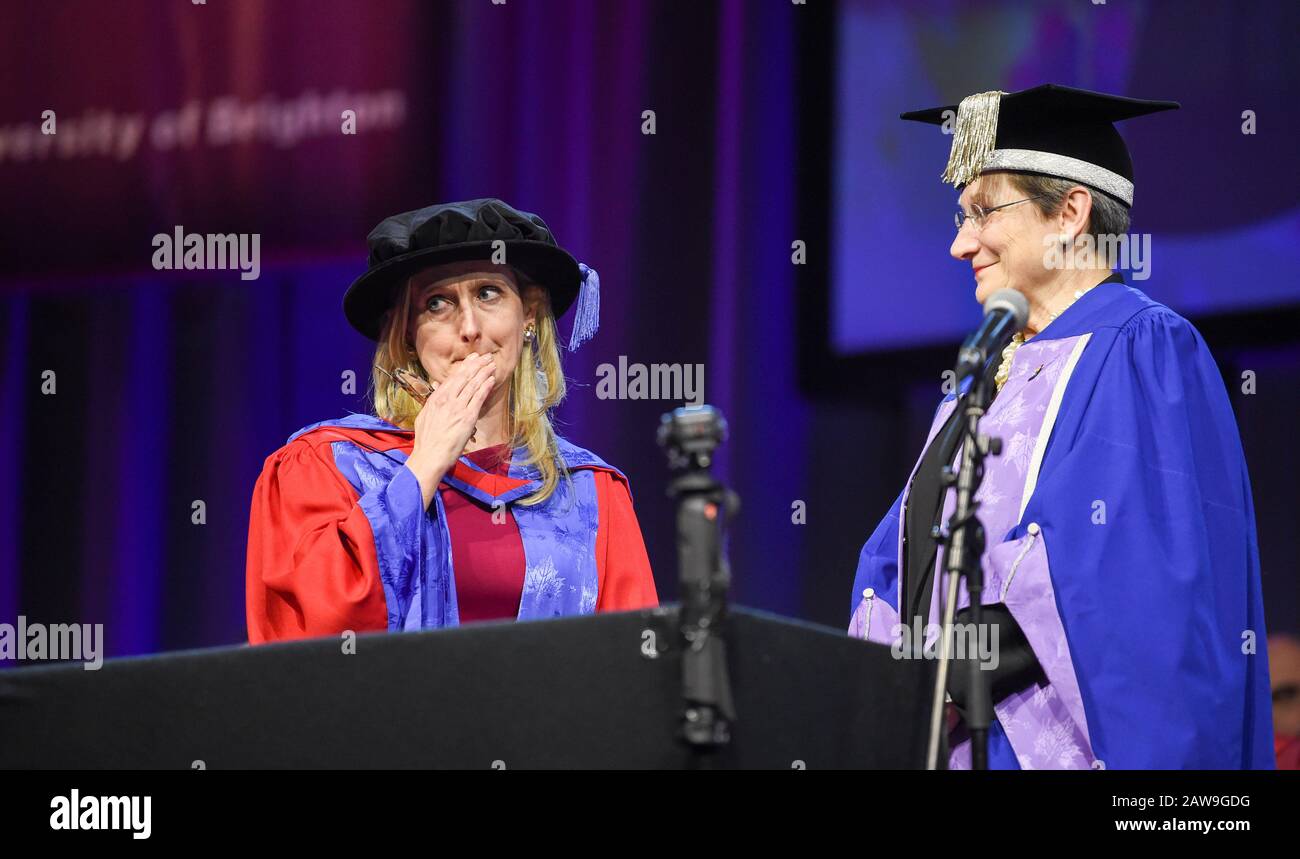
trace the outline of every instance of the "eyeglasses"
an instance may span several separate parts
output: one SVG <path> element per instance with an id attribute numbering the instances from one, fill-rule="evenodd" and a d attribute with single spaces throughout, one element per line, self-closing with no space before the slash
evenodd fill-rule
<path id="1" fill-rule="evenodd" d="M 399 386 L 422 406 L 436 389 L 435 385 L 420 378 L 404 368 L 397 368 L 393 373 L 376 363 L 375 369 L 387 375 L 391 381 Z"/>
<path id="2" fill-rule="evenodd" d="M 968 214 L 959 206 L 954 215 L 955 225 L 959 232 L 968 220 L 973 221 L 977 229 L 982 229 L 988 216 L 995 211 L 1014 205 L 1047 196 L 1043 194 L 1033 196 L 987 208 L 975 204 L 971 205 L 972 212 Z"/>

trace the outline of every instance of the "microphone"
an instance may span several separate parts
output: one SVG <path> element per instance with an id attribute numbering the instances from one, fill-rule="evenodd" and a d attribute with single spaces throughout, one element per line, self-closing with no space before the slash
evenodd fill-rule
<path id="1" fill-rule="evenodd" d="M 984 303 L 984 319 L 980 327 L 965 340 L 960 349 L 955 370 L 957 383 L 972 375 L 981 372 L 988 362 L 990 357 L 1003 349 L 1015 333 L 1027 324 L 1029 313 L 1027 301 L 1019 291 L 1011 288 L 1004 288 L 991 295 Z"/>

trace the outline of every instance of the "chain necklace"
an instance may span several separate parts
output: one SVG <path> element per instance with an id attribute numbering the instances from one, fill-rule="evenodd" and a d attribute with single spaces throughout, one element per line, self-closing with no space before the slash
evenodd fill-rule
<path id="1" fill-rule="evenodd" d="M 1002 352 L 1001 362 L 994 378 L 999 393 L 1009 378 L 1015 353 L 1026 340 L 1023 331 L 1017 331 Z M 1050 314 L 1048 326 L 1083 295 L 1094 287 L 1089 288 L 1075 291 L 1070 302 L 1059 310 Z"/>

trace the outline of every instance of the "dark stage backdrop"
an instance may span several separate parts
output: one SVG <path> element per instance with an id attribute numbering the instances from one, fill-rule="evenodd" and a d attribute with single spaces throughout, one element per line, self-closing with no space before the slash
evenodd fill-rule
<path id="1" fill-rule="evenodd" d="M 1276 275 L 1289 269 L 1300 227 L 1300 172 L 1293 167 L 1300 119 L 1291 108 L 1300 97 L 1300 65 L 1293 61 L 1294 33 L 1300 32 L 1300 3 L 1218 0 L 1146 0 L 1100 5 L 1072 0 L 962 3 L 937 16 L 934 4 L 841 0 L 836 31 L 836 79 L 832 257 L 830 332 L 836 349 L 845 354 L 957 342 L 980 321 L 978 304 L 948 300 L 971 286 L 969 264 L 956 265 L 943 251 L 951 241 L 953 189 L 939 182 L 917 183 L 947 161 L 952 129 L 899 121 L 898 113 L 921 106 L 953 104 L 965 94 L 996 89 L 1013 92 L 1049 81 L 1138 97 L 1175 99 L 1181 109 L 1117 124 L 1133 156 L 1136 183 L 1131 234 L 1148 237 L 1121 252 L 1118 265 L 1130 282 L 1190 318 L 1300 303 L 1300 277 Z M 907 282 L 909 289 L 889 292 L 862 289 L 861 273 L 871 270 L 882 282 Z M 1205 205 L 1179 199 L 1191 182 L 1203 191 Z M 882 256 L 874 243 L 853 240 L 866 231 L 893 251 Z M 1233 288 L 1225 288 L 1224 258 L 1232 259 Z"/>
<path id="2" fill-rule="evenodd" d="M 921 445 L 950 349 L 911 352 L 861 364 L 837 360 L 827 347 L 824 316 L 832 240 L 833 3 L 531 0 L 445 2 L 66 2 L 53 6 L 6 3 L 0 39 L 0 100 L 0 182 L 5 200 L 0 231 L 0 620 L 103 623 L 110 656 L 244 641 L 244 555 L 250 494 L 264 458 L 304 424 L 363 410 L 371 344 L 347 328 L 339 307 L 344 288 L 364 268 L 364 234 L 385 215 L 444 200 L 496 195 L 544 216 L 567 248 L 602 273 L 601 333 L 566 362 L 572 393 L 560 413 L 562 433 L 628 472 L 662 598 L 675 596 L 675 554 L 664 458 L 653 440 L 659 416 L 681 400 L 601 400 L 594 389 L 601 363 L 704 365 L 703 399 L 724 409 L 732 429 L 716 470 L 744 499 L 730 542 L 737 602 L 841 627 L 859 548 L 897 493 Z M 1233 393 L 1255 484 L 1270 626 L 1296 628 L 1294 493 L 1300 346 L 1269 320 L 1235 318 L 1203 326 L 1228 374 L 1256 370 L 1258 394 Z M 234 271 L 155 271 L 152 237 L 175 231 L 258 235 L 261 258 L 256 280 Z M 341 133 L 339 109 L 356 110 L 356 134 Z M 43 111 L 54 111 L 58 133 L 42 136 Z M 807 264 L 792 264 L 792 242 L 806 242 Z"/>

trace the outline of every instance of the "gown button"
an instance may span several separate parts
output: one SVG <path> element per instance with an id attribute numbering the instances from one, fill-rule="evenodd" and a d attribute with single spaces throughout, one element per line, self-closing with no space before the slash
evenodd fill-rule
<path id="1" fill-rule="evenodd" d="M 868 599 L 874 597 L 874 589 L 870 587 L 863 590 L 863 598 Z"/>
<path id="2" fill-rule="evenodd" d="M 1027 532 L 1031 535 L 1038 535 L 1041 530 L 1039 525 L 1035 522 L 1031 522 L 1027 527 Z"/>

